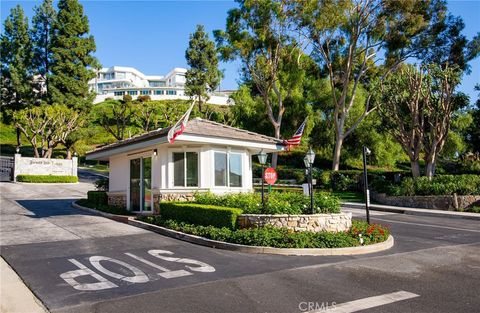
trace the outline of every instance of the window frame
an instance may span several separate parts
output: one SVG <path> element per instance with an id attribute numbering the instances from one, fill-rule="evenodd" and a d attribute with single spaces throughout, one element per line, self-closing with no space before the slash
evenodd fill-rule
<path id="1" fill-rule="evenodd" d="M 216 149 L 218 150 L 213 150 L 213 164 L 212 168 L 213 174 L 212 173 L 213 180 L 213 184 L 212 184 L 214 188 L 236 189 L 240 189 L 244 188 L 245 182 L 245 176 L 244 151 L 224 150 L 220 150 Z M 226 155 L 226 162 L 227 160 L 226 169 L 226 185 L 217 185 L 215 179 L 215 153 L 221 153 Z M 230 186 L 230 155 L 240 155 L 241 175 L 241 186 Z"/>
<path id="2" fill-rule="evenodd" d="M 185 189 L 200 188 L 200 170 L 201 172 L 200 166 L 201 162 L 200 158 L 201 152 L 197 149 L 172 149 L 169 153 L 169 172 L 172 175 L 169 175 L 168 183 L 170 189 Z M 186 154 L 190 152 L 197 153 L 197 186 L 187 186 L 187 159 Z M 183 153 L 184 157 L 183 160 L 184 178 L 184 182 L 183 186 L 175 186 L 175 177 L 174 154 L 176 153 Z"/>

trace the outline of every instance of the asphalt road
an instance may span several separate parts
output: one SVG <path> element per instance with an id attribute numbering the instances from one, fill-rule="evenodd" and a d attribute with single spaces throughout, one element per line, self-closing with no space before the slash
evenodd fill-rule
<path id="1" fill-rule="evenodd" d="M 396 242 L 393 248 L 384 252 L 360 256 L 334 256 L 302 257 L 247 254 L 213 249 L 186 243 L 70 208 L 71 199 L 81 197 L 92 186 L 87 183 L 68 185 L 35 185 L 0 183 L 1 200 L 0 231 L 1 254 L 51 312 L 302 312 L 312 311 L 351 312 L 360 309 L 370 312 L 478 312 L 480 301 L 478 294 L 480 283 L 480 221 L 451 219 L 372 212 L 371 221 L 390 226 Z M 349 209 L 358 218 L 364 217 L 361 210 Z"/>

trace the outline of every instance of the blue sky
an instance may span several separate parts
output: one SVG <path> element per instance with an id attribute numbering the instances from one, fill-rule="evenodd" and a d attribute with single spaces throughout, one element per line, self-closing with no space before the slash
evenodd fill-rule
<path id="1" fill-rule="evenodd" d="M 233 1 L 81 1 L 90 22 L 90 31 L 94 35 L 97 46 L 96 56 L 105 67 L 116 65 L 134 67 L 146 74 L 153 75 L 164 75 L 174 67 L 187 67 L 184 56 L 188 43 L 189 34 L 194 31 L 197 24 L 204 24 L 212 39 L 211 31 L 224 28 L 228 9 L 237 6 Z M 466 24 L 464 33 L 470 40 L 480 29 L 480 0 L 474 1 L 457 0 L 449 2 L 448 7 L 453 14 L 461 16 Z M 472 102 L 477 99 L 477 94 L 474 90 L 474 85 L 480 82 L 480 57 L 471 62 L 472 74 L 464 77 L 460 90 L 470 95 Z M 220 89 L 235 89 L 239 78 L 238 71 L 239 66 L 238 62 L 223 64 L 219 67 L 224 70 L 225 76 Z M 42 1 L 9 1 L 1 0 L 1 18 L 3 22 L 12 7 L 21 4 L 30 20 L 33 13 L 33 7 Z"/>

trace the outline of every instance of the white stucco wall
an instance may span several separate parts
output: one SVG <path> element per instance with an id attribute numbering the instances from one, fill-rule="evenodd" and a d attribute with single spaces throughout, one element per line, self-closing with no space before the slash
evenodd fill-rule
<path id="1" fill-rule="evenodd" d="M 110 158 L 109 167 L 109 191 L 114 192 L 127 192 L 129 183 L 130 168 L 129 159 L 121 155 Z"/>

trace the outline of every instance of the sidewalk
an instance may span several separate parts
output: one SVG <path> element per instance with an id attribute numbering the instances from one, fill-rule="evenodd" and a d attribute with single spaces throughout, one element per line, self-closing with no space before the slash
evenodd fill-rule
<path id="1" fill-rule="evenodd" d="M 425 209 L 405 207 L 390 206 L 386 205 L 374 204 L 370 204 L 369 209 L 375 211 L 380 211 L 413 215 L 430 216 L 441 217 L 456 218 L 476 220 L 480 220 L 480 213 L 463 212 L 449 211 L 430 209 Z M 341 206 L 348 208 L 365 209 L 365 203 L 344 202 Z"/>
<path id="2" fill-rule="evenodd" d="M 4 259 L 0 257 L 0 313 L 46 313 L 48 311 L 27 287 L 11 267 L 6 263 Z"/>

